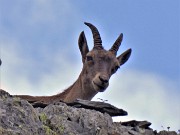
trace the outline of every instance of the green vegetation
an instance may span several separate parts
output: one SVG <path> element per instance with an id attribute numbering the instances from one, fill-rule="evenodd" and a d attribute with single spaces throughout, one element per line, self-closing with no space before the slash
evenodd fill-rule
<path id="1" fill-rule="evenodd" d="M 47 126 L 43 125 L 44 131 L 45 129 L 45 134 L 48 135 L 58 135 Z"/>
<path id="2" fill-rule="evenodd" d="M 47 119 L 47 115 L 45 113 L 41 113 L 39 117 L 42 122 L 45 123 Z"/>
<path id="3" fill-rule="evenodd" d="M 65 129 L 62 125 L 58 127 L 60 128 L 59 129 L 60 133 L 64 133 L 64 129 Z"/>
<path id="4" fill-rule="evenodd" d="M 14 97 L 13 100 L 13 105 L 18 106 L 22 105 L 21 104 L 21 101 L 19 97 Z"/>

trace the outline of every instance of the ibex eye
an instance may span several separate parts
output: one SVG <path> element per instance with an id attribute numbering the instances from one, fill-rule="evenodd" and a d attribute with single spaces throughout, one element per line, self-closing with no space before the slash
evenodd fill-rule
<path id="1" fill-rule="evenodd" d="M 115 66 L 112 70 L 112 74 L 114 74 L 120 67 L 119 66 Z"/>
<path id="2" fill-rule="evenodd" d="M 116 66 L 115 68 L 116 72 L 120 67 L 118 66 Z"/>
<path id="3" fill-rule="evenodd" d="M 86 57 L 87 61 L 92 61 L 94 59 L 90 56 L 88 56 Z"/>

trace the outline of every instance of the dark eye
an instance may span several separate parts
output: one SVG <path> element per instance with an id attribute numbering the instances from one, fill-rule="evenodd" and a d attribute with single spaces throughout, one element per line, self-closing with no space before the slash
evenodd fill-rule
<path id="1" fill-rule="evenodd" d="M 112 70 L 112 74 L 114 74 L 120 67 L 119 66 L 115 66 Z"/>
<path id="2" fill-rule="evenodd" d="M 117 66 L 115 67 L 115 71 L 116 71 L 121 67 Z"/>
<path id="3" fill-rule="evenodd" d="M 93 60 L 92 56 L 87 56 L 86 59 L 88 61 L 92 61 Z"/>

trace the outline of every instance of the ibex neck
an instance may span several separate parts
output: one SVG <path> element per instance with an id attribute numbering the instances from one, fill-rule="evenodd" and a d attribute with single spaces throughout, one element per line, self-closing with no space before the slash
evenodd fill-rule
<path id="1" fill-rule="evenodd" d="M 25 95 L 15 95 L 17 96 L 23 98 L 21 99 L 26 99 L 26 100 L 35 102 L 36 101 L 40 101 L 46 103 L 50 103 L 62 101 L 67 102 L 72 102 L 76 100 L 77 99 L 91 100 L 97 93 L 97 92 L 93 90 L 90 86 L 90 83 L 92 82 L 87 82 L 87 85 L 83 84 L 83 78 L 81 73 L 79 77 L 76 81 L 76 82 L 67 89 L 63 91 L 63 92 L 56 95 L 50 96 L 37 96 L 37 97 Z"/>
<path id="2" fill-rule="evenodd" d="M 83 79 L 81 73 L 79 77 L 76 81 L 76 82 L 62 93 L 60 93 L 60 96 L 63 96 L 63 101 L 66 102 L 71 102 L 79 98 L 79 99 L 90 100 L 97 94 L 97 92 L 91 89 L 89 89 L 91 88 L 87 86 L 89 85 L 83 85 L 82 80 Z M 90 82 L 89 83 L 90 85 Z"/>

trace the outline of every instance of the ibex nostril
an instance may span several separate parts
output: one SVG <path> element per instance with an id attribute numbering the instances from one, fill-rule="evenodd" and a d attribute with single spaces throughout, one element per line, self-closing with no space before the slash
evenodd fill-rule
<path id="1" fill-rule="evenodd" d="M 99 76 L 99 79 L 104 83 L 108 83 L 108 78 L 105 76 Z"/>

